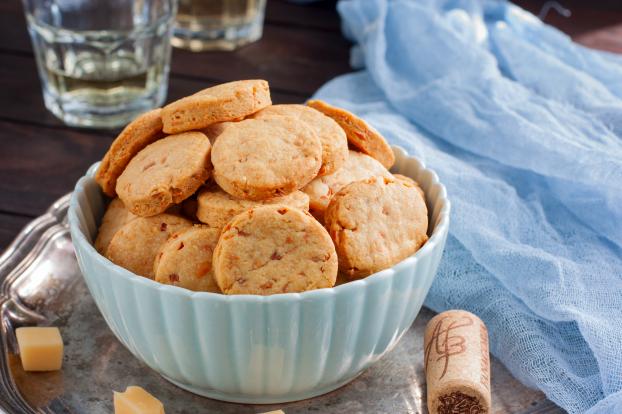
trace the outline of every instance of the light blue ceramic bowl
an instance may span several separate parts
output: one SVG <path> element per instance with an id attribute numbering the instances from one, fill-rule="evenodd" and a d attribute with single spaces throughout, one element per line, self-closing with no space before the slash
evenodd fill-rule
<path id="1" fill-rule="evenodd" d="M 450 204 L 436 174 L 398 148 L 394 148 L 397 160 L 393 171 L 415 178 L 425 190 L 430 217 L 430 239 L 416 254 L 394 266 L 364 279 L 328 289 L 268 296 L 237 295 L 229 296 L 203 292 L 193 292 L 140 277 L 114 264 L 96 252 L 92 245 L 99 222 L 104 212 L 105 198 L 93 178 L 96 164 L 77 182 L 69 210 L 69 225 L 79 264 L 89 289 L 100 311 L 114 334 L 134 355 L 174 384 L 200 395 L 227 401 L 249 403 L 275 403 L 304 399 L 331 391 L 350 381 L 391 349 L 413 322 L 431 285 L 441 258 L 448 231 Z"/>

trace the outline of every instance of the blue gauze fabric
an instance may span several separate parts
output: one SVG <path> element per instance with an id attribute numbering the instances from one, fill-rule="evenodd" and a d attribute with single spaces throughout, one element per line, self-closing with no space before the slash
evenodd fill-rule
<path id="1" fill-rule="evenodd" d="M 437 277 L 425 305 L 437 311 L 460 307 L 474 312 L 484 320 L 490 331 L 491 350 L 523 383 L 540 389 L 553 401 L 571 413 L 622 413 L 622 58 L 582 47 L 510 3 L 468 0 L 341 0 L 338 4 L 345 33 L 354 41 L 353 64 L 365 70 L 333 79 L 316 93 L 316 97 L 349 109 L 365 118 L 393 143 L 401 146 L 433 168 L 446 186 L 453 206 L 450 235 Z"/>

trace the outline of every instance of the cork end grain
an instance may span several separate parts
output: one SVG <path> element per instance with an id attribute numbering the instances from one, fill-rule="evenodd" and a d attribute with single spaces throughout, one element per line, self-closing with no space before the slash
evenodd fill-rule
<path id="1" fill-rule="evenodd" d="M 432 413 L 443 414 L 487 414 L 490 412 L 487 406 L 482 401 L 481 396 L 477 395 L 472 395 L 459 391 L 451 391 L 438 396 L 436 402 L 436 409 L 431 411 Z"/>

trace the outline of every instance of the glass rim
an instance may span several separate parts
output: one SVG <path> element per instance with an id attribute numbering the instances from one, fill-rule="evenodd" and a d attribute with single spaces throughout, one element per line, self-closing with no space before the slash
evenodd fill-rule
<path id="1" fill-rule="evenodd" d="M 177 0 L 166 0 L 171 6 L 169 11 L 150 23 L 137 26 L 131 29 L 74 29 L 53 25 L 38 19 L 35 15 L 25 8 L 24 11 L 29 29 L 32 25 L 32 23 L 45 28 L 57 34 L 61 34 L 71 35 L 80 34 L 88 37 L 93 36 L 99 36 L 103 33 L 113 32 L 122 35 L 126 35 L 138 33 L 144 33 L 168 23 L 173 27 L 177 12 Z"/>

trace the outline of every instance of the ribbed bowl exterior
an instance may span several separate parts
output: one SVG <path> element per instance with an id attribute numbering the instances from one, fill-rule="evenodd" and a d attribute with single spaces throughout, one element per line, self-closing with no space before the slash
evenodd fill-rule
<path id="1" fill-rule="evenodd" d="M 105 199 L 93 178 L 97 163 L 77 182 L 69 210 L 69 222 L 78 262 L 91 294 L 107 323 L 116 336 L 134 355 L 173 383 L 198 394 L 226 401 L 250 403 L 274 403 L 298 400 L 326 393 L 350 381 L 391 349 L 413 322 L 431 285 L 442 255 L 448 231 L 450 207 L 445 190 L 434 173 L 399 148 L 394 148 L 397 160 L 393 170 L 418 180 L 425 192 L 430 216 L 431 238 L 415 255 L 390 268 L 364 279 L 328 289 L 268 296 L 237 295 L 229 296 L 203 292 L 194 292 L 139 277 L 114 264 L 96 252 L 92 245 L 105 205 Z"/>

